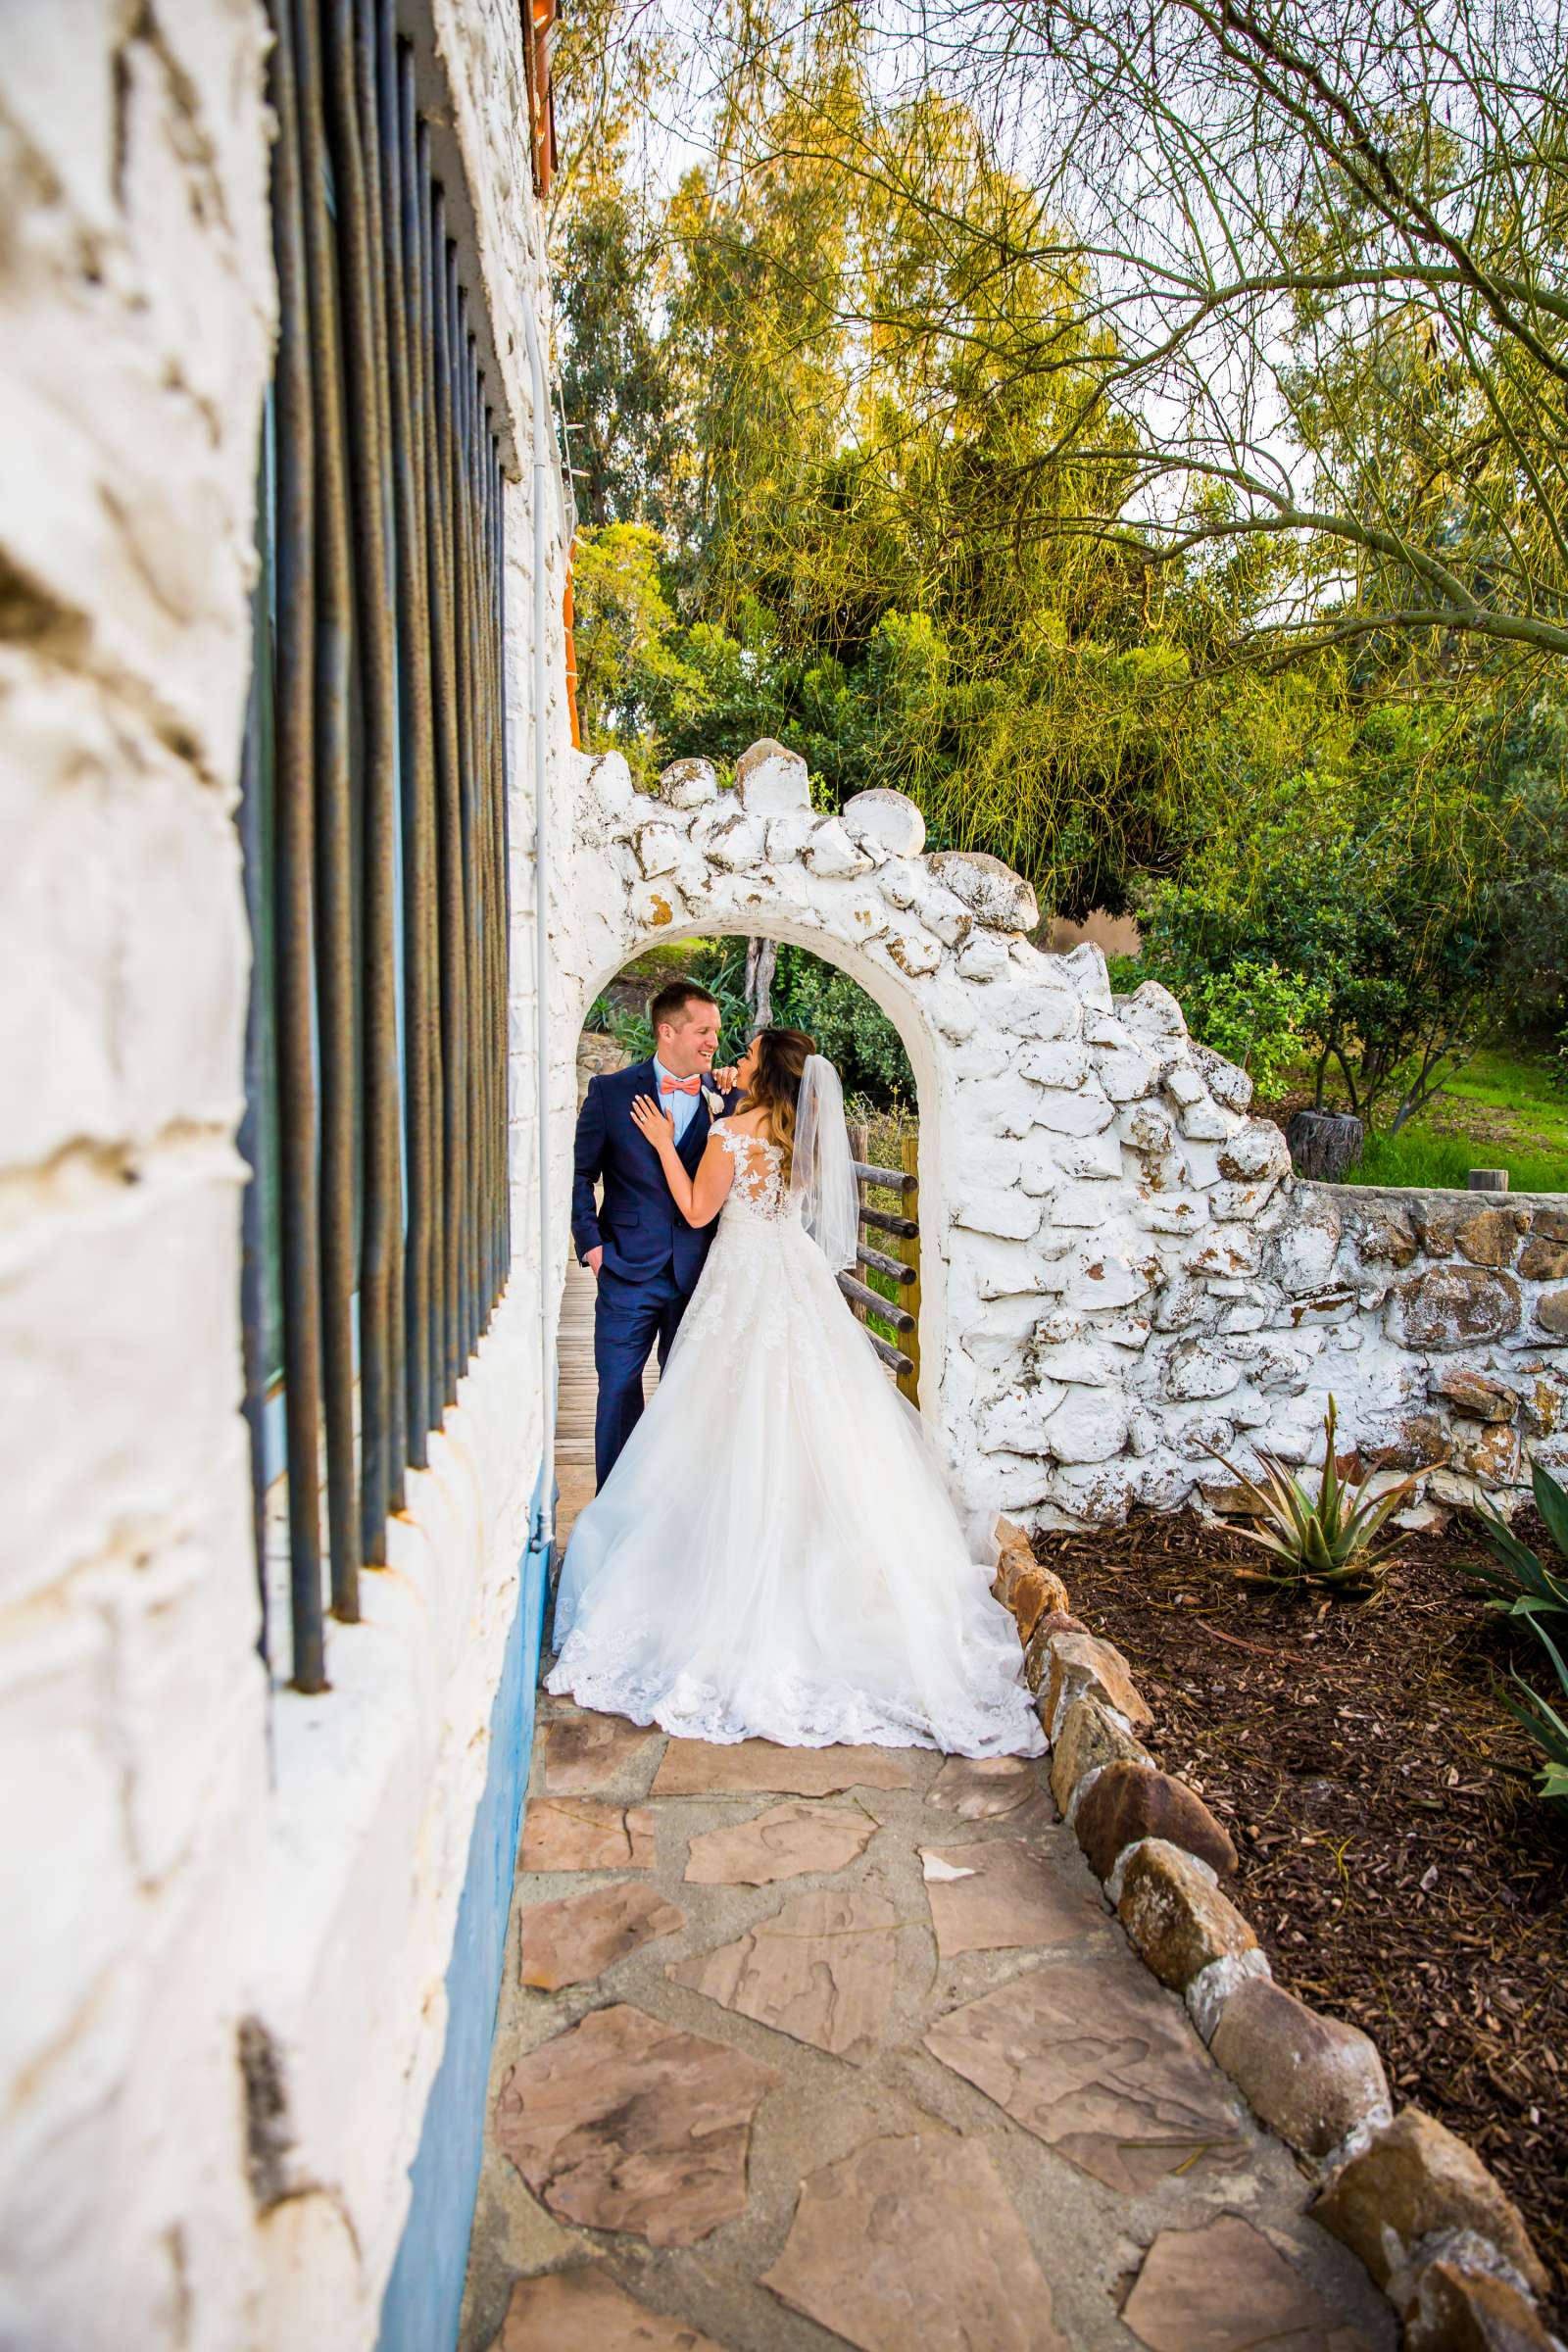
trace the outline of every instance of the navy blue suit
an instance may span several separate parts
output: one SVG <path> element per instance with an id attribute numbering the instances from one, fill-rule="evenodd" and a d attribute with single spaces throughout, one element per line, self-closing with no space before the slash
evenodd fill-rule
<path id="1" fill-rule="evenodd" d="M 654 1061 L 649 1059 L 624 1070 L 593 1077 L 577 1122 L 571 1226 L 578 1260 L 602 1246 L 595 1318 L 595 1363 L 598 1382 L 595 1463 L 602 1487 L 643 1411 L 642 1376 L 657 1340 L 662 1370 L 703 1267 L 714 1227 L 693 1228 L 674 1203 L 658 1153 L 630 1117 L 636 1096 L 659 1097 Z M 694 1176 L 707 1145 L 711 1121 L 703 1099 L 677 1147 L 678 1157 Z M 725 1116 L 740 1099 L 734 1093 L 723 1100 Z M 595 1185 L 603 1180 L 603 1203 L 596 1205 Z"/>

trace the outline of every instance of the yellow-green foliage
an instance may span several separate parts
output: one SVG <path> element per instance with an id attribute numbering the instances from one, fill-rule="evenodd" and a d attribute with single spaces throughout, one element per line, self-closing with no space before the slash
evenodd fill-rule
<path id="1" fill-rule="evenodd" d="M 1454 593 L 1496 603 L 1500 534 L 1546 577 L 1555 514 L 1514 461 L 1558 396 L 1509 336 L 1462 368 L 1433 319 L 1475 308 L 1423 254 L 1420 302 L 1376 298 L 1376 337 L 1357 340 L 1340 267 L 1394 268 L 1375 211 L 1348 199 L 1334 156 L 1302 126 L 1301 199 L 1277 222 L 1241 219 L 1252 257 L 1262 237 L 1287 280 L 1245 396 L 1266 378 L 1331 509 L 1325 528 L 1264 528 L 1223 431 L 1245 406 L 1240 376 L 1211 410 L 1152 405 L 1136 335 L 1152 331 L 1107 287 L 1107 253 L 1135 278 L 1131 214 L 1096 251 L 1072 208 L 1114 193 L 1029 155 L 1035 122 L 994 102 L 1052 23 L 1107 72 L 1096 6 L 1032 9 L 946 85 L 887 54 L 856 6 L 797 15 L 744 0 L 702 36 L 709 153 L 673 188 L 639 172 L 636 123 L 649 113 L 683 121 L 686 89 L 641 13 L 587 0 L 565 30 L 561 62 L 567 154 L 588 158 L 556 225 L 565 388 L 587 521 L 578 555 L 579 660 L 589 740 L 619 743 L 643 778 L 684 751 L 730 757 L 765 732 L 804 753 L 820 802 L 889 783 L 920 800 L 935 843 L 989 849 L 1032 876 L 1048 908 L 1124 907 L 1169 878 L 1213 895 L 1219 955 L 1298 979 L 1301 960 L 1255 922 L 1294 837 L 1327 847 L 1423 966 L 1484 976 L 1494 1012 L 1502 959 L 1538 1032 L 1564 1018 L 1561 754 L 1539 758 L 1528 827 L 1508 765 L 1556 690 L 1498 641 L 1414 617 L 1411 563 L 1441 543 Z M 1140 56 L 1107 90 L 1107 152 L 1136 151 L 1153 65 Z M 1184 142 L 1221 134 L 1171 112 L 1150 117 L 1150 169 L 1175 173 Z M 1394 164 L 1436 188 L 1453 164 L 1442 137 L 1411 145 L 1413 116 L 1397 125 Z M 1283 144 L 1235 183 L 1245 213 L 1293 180 Z M 1157 561 L 1152 484 L 1192 526 L 1180 556 Z M 1199 88 L 1208 68 L 1193 10 L 1168 11 Z M 1177 463 L 1203 418 L 1218 435 L 1213 465 Z M 1358 1069 L 1369 1038 L 1355 1010 L 1332 1025 Z M 1078 121 L 1072 74 L 1052 86 L 1065 123 Z M 1183 325 L 1178 360 L 1192 376 L 1201 340 Z M 1173 210 L 1173 253 L 1200 229 Z M 1167 291 L 1178 327 L 1199 296 Z M 1488 235 L 1518 241 L 1499 211 Z M 1489 439 L 1485 388 L 1501 404 Z"/>

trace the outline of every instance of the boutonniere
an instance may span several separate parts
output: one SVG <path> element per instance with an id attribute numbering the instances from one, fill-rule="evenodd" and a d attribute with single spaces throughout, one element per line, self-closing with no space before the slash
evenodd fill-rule
<path id="1" fill-rule="evenodd" d="M 721 1114 L 723 1107 L 723 1097 L 711 1087 L 705 1085 L 702 1090 L 702 1099 L 711 1114 Z"/>

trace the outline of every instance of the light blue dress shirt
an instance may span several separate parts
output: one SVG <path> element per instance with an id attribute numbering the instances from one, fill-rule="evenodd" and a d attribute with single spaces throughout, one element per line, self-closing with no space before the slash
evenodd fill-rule
<path id="1" fill-rule="evenodd" d="M 659 1106 L 671 1116 L 676 1144 L 680 1142 L 702 1103 L 702 1078 L 699 1072 L 699 1091 L 695 1093 L 677 1092 L 665 1095 L 662 1090 L 662 1082 L 666 1076 L 673 1077 L 674 1073 L 666 1071 L 656 1055 L 654 1062 L 655 1076 Z"/>

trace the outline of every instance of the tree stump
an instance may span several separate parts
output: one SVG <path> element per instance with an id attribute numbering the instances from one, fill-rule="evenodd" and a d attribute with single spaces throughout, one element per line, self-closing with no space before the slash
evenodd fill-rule
<path id="1" fill-rule="evenodd" d="M 1295 1168 L 1302 1177 L 1325 1182 L 1340 1182 L 1360 1157 L 1365 1138 L 1364 1122 L 1352 1114 L 1302 1108 L 1292 1114 L 1285 1135 Z"/>

